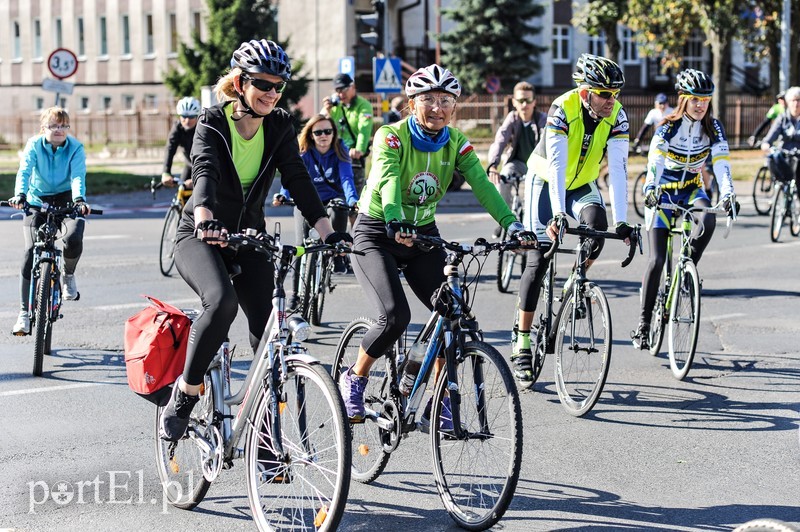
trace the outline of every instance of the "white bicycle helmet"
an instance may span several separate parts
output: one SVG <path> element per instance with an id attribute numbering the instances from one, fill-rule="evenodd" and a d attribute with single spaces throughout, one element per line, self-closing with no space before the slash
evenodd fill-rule
<path id="1" fill-rule="evenodd" d="M 458 98 L 461 93 L 461 87 L 459 82 L 455 76 L 448 70 L 443 68 L 436 64 L 426 67 L 418 69 L 415 73 L 410 76 L 406 83 L 405 88 L 406 96 L 411 97 L 423 93 L 437 90 L 446 92 Z"/>
<path id="2" fill-rule="evenodd" d="M 176 109 L 176 113 L 181 116 L 191 116 L 195 117 L 199 115 L 201 110 L 200 102 L 196 99 L 191 97 L 184 97 L 177 102 Z"/>

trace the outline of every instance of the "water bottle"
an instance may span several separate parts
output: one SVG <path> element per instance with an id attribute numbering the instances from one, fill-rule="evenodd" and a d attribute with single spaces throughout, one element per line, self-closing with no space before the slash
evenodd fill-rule
<path id="1" fill-rule="evenodd" d="M 415 342 L 412 346 L 407 355 L 405 366 L 400 382 L 400 392 L 406 396 L 410 395 L 414 385 L 418 373 L 427 350 L 427 343 Z"/>

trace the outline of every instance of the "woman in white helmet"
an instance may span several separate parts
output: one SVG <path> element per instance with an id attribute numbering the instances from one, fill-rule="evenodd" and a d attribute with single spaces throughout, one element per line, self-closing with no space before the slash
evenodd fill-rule
<path id="1" fill-rule="evenodd" d="M 378 312 L 376 323 L 363 337 L 356 363 L 341 374 L 340 387 L 348 414 L 352 421 L 359 421 L 365 416 L 364 395 L 370 368 L 404 332 L 411 319 L 411 313 L 400 279 L 398 264 L 405 264 L 403 276 L 422 303 L 432 309 L 431 296 L 444 280 L 445 253 L 441 250 L 425 251 L 414 245 L 413 237 L 416 233 L 439 237 L 435 216 L 437 205 L 447 190 L 456 170 L 462 174 L 483 206 L 502 227 L 508 228 L 511 235 L 519 236 L 523 228 L 491 182 L 467 138 L 458 130 L 449 126 L 462 87 L 451 72 L 435 64 L 416 71 L 408 80 L 405 87 L 410 115 L 401 121 L 380 127 L 374 138 L 372 168 L 359 202 L 359 214 L 354 227 L 354 248 L 365 255 L 352 255 L 354 272 L 366 296 Z M 447 404 L 442 419 L 445 430 L 453 424 L 446 416 Z"/>
<path id="2" fill-rule="evenodd" d="M 174 123 L 169 135 L 165 151 L 164 165 L 162 171 L 162 184 L 171 188 L 175 184 L 171 173 L 173 160 L 178 148 L 182 147 L 186 163 L 180 178 L 186 189 L 192 189 L 190 154 L 197 120 L 201 110 L 200 102 L 196 99 L 191 97 L 184 97 L 177 102 L 176 110 L 179 120 Z"/>

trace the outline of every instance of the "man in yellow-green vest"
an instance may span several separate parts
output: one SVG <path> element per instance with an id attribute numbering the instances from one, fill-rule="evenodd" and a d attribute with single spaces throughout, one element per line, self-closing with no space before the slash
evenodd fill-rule
<path id="1" fill-rule="evenodd" d="M 540 243 L 548 243 L 554 239 L 569 214 L 579 223 L 601 231 L 609 230 L 604 203 L 596 184 L 603 158 L 607 155 L 608 160 L 611 207 L 617 231 L 629 244 L 633 228 L 626 223 L 627 199 L 627 166 L 629 139 L 629 121 L 617 98 L 625 82 L 623 72 L 615 62 L 595 55 L 583 54 L 578 60 L 573 79 L 578 86 L 555 99 L 548 113 L 545 131 L 528 160 L 525 187 L 524 223 L 526 230 L 535 232 Z M 531 327 L 541 287 L 549 262 L 543 255 L 547 245 L 545 249 L 529 250 L 519 293 L 519 332 L 517 341 L 511 350 L 515 376 L 523 386 L 533 382 L 533 365 L 531 343 Z M 596 259 L 603 247 L 603 240 L 597 240 L 590 259 Z"/>

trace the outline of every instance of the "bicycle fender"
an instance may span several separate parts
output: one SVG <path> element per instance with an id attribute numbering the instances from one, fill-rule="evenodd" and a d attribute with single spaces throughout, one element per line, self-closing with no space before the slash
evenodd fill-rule
<path id="1" fill-rule="evenodd" d="M 316 365 L 322 363 L 312 356 L 306 353 L 299 353 L 297 354 L 292 354 L 285 357 L 286 361 L 289 362 L 293 361 L 297 361 L 305 363 L 309 365 Z"/>

